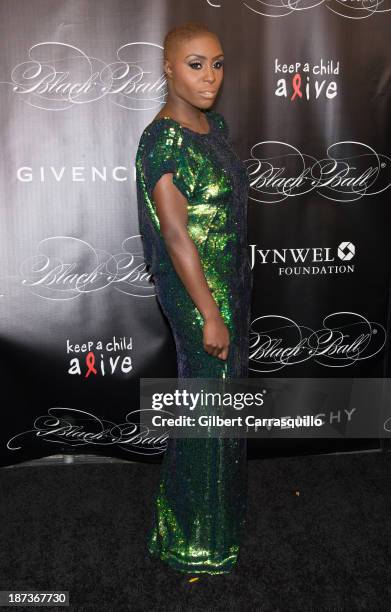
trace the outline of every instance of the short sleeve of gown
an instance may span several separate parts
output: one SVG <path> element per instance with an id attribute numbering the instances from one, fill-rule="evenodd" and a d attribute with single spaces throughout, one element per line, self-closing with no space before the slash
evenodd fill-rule
<path id="1" fill-rule="evenodd" d="M 149 194 L 152 199 L 152 191 L 160 177 L 166 173 L 173 173 L 173 184 L 179 189 L 186 199 L 191 198 L 195 188 L 197 171 L 199 170 L 199 161 L 187 138 L 187 134 L 182 130 L 181 126 L 172 121 L 157 121 L 156 124 L 151 126 L 148 141 L 143 158 L 143 170 Z"/>

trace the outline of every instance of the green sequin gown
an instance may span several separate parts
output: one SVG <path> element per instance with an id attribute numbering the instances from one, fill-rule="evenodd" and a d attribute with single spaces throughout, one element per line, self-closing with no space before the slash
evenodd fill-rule
<path id="1" fill-rule="evenodd" d="M 151 122 L 142 133 L 136 157 L 136 174 L 139 220 L 146 264 L 155 284 L 157 298 L 172 330 L 176 346 L 179 378 L 244 378 L 248 376 L 248 343 L 252 278 L 247 252 L 247 209 L 248 179 L 246 167 L 233 150 L 224 116 L 213 110 L 205 111 L 209 126 L 208 134 L 201 134 L 181 125 L 172 118 L 162 117 Z M 231 572 L 238 559 L 240 543 L 246 521 L 247 495 L 247 438 L 211 438 L 169 439 L 162 465 L 160 481 L 153 509 L 154 517 L 147 544 L 150 553 L 181 572 L 219 574 Z M 188 200 L 188 232 L 197 247 L 207 281 L 230 333 L 230 347 L 228 359 L 224 361 L 208 354 L 203 348 L 203 319 L 174 268 L 160 233 L 160 225 L 152 197 L 152 191 L 158 179 L 166 172 L 173 172 L 173 182 Z"/>

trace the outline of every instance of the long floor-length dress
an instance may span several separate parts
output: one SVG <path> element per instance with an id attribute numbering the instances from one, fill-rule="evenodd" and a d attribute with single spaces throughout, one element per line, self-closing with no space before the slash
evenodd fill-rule
<path id="1" fill-rule="evenodd" d="M 246 167 L 233 150 L 225 119 L 220 113 L 210 110 L 205 112 L 209 125 L 209 133 L 202 134 L 185 127 L 170 117 L 161 117 L 151 122 L 142 133 L 136 157 L 136 176 L 140 231 L 143 239 L 145 260 L 155 283 L 157 297 L 172 329 L 177 350 L 178 378 L 246 378 L 248 374 L 248 342 L 252 277 L 247 251 L 247 211 L 248 177 Z M 154 507 L 154 521 L 148 537 L 148 551 L 183 572 L 219 574 L 231 572 L 238 558 L 241 534 L 246 521 L 247 495 L 247 438 L 170 438 L 162 464 L 160 481 Z M 160 225 L 152 195 L 153 188 L 160 177 L 167 172 L 173 173 L 173 182 L 188 200 L 188 233 L 196 245 L 207 281 L 230 333 L 229 355 L 227 361 L 207 354 L 203 347 L 203 319 L 175 270 L 160 232 Z"/>

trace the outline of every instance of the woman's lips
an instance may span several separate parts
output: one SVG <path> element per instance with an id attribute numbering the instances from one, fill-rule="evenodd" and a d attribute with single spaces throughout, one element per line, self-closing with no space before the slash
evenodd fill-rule
<path id="1" fill-rule="evenodd" d="M 212 98 L 216 95 L 214 91 L 203 91 L 205 92 L 200 92 L 200 95 L 207 98 Z"/>

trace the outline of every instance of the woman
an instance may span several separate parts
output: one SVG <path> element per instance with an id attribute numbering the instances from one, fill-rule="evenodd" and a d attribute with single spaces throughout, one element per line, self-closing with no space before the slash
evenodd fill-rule
<path id="1" fill-rule="evenodd" d="M 136 157 L 137 189 L 140 229 L 143 238 L 145 259 L 155 283 L 157 297 L 172 329 L 177 350 L 178 378 L 242 378 L 248 376 L 248 339 L 252 280 L 247 251 L 247 204 L 248 182 L 246 168 L 233 150 L 228 137 L 228 128 L 223 116 L 210 108 L 215 100 L 223 79 L 223 52 L 217 36 L 201 24 L 189 22 L 170 31 L 164 40 L 164 67 L 168 85 L 167 103 L 142 133 Z M 171 439 L 164 456 L 160 482 L 154 509 L 154 521 L 148 540 L 149 552 L 182 572 L 218 574 L 231 572 L 238 558 L 240 535 L 245 522 L 247 486 L 246 439 L 211 438 Z"/>

